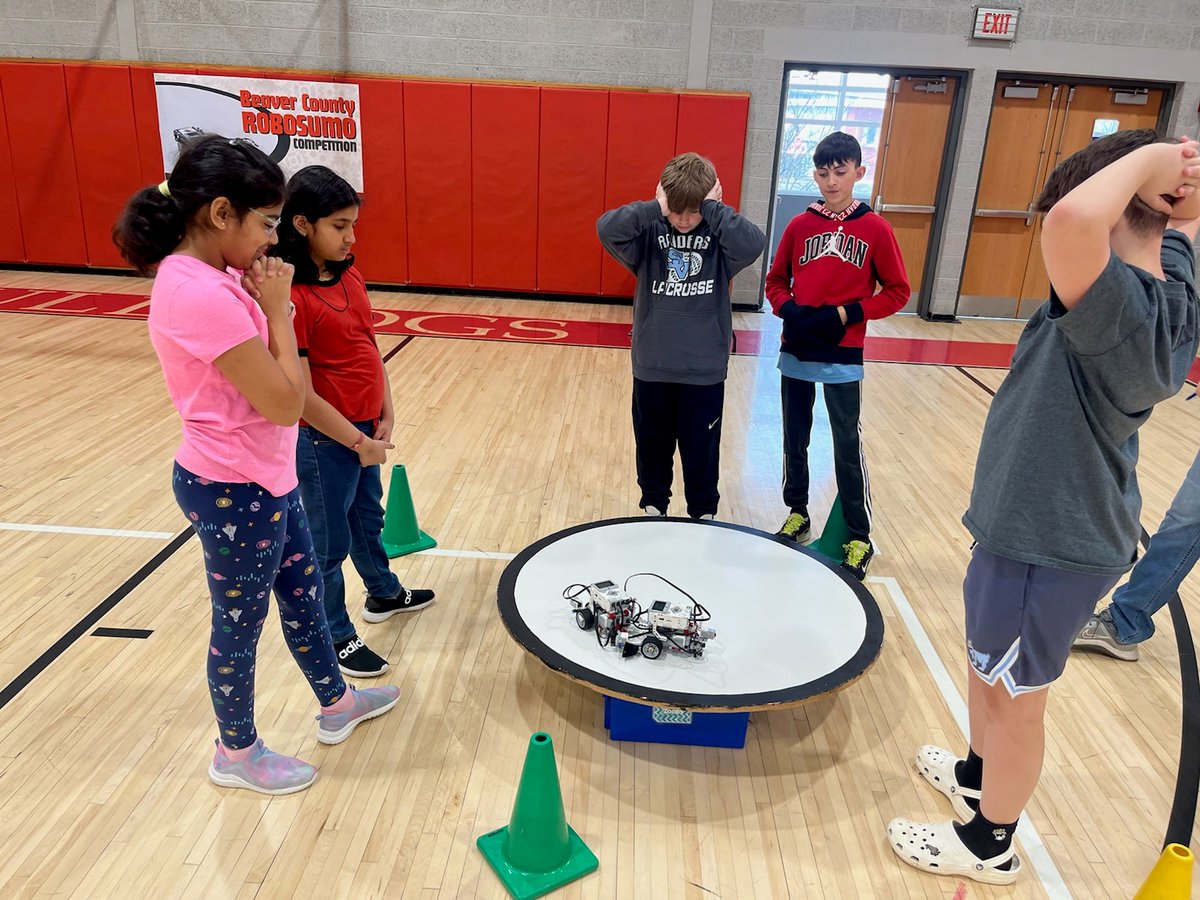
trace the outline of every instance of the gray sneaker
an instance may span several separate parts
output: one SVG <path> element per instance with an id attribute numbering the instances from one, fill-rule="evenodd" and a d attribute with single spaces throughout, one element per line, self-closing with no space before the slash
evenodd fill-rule
<path id="1" fill-rule="evenodd" d="M 1124 661 L 1137 661 L 1139 657 L 1138 643 L 1122 643 L 1117 639 L 1116 630 L 1111 618 L 1111 611 L 1106 608 L 1099 613 L 1091 616 L 1073 643 L 1073 649 L 1094 650 Z"/>

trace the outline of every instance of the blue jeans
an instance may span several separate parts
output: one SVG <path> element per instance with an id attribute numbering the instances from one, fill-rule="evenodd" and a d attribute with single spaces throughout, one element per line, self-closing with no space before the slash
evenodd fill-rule
<path id="1" fill-rule="evenodd" d="M 297 464 L 301 497 L 308 516 L 318 560 L 324 581 L 324 606 L 333 640 L 338 643 L 354 636 L 355 628 L 347 613 L 342 565 L 348 555 L 371 596 L 392 597 L 404 590 L 401 582 L 389 569 L 388 558 L 382 542 L 384 514 L 380 465 L 362 467 L 358 454 L 310 426 L 301 426 L 297 448 Z M 355 422 L 355 426 L 370 437 L 374 422 Z"/>
<path id="2" fill-rule="evenodd" d="M 1115 592 L 1110 609 L 1118 640 L 1122 643 L 1137 643 L 1147 640 L 1155 631 L 1152 617 L 1177 591 L 1200 557 L 1200 456 L 1198 454 L 1158 530 L 1151 539 L 1145 554 L 1134 567 L 1129 581 Z"/>

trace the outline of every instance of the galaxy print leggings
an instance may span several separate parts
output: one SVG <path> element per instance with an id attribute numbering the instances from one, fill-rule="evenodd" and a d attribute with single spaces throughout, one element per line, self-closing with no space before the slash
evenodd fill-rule
<path id="1" fill-rule="evenodd" d="M 202 478 L 175 464 L 173 476 L 175 498 L 200 538 L 212 603 L 212 634 L 208 650 L 207 677 L 222 743 L 233 750 L 251 746 L 257 737 L 254 721 L 254 681 L 257 645 L 268 610 L 271 589 L 276 595 L 286 644 L 322 706 L 330 705 L 344 693 L 346 685 L 340 674 L 323 606 L 323 586 L 306 517 L 297 490 L 277 498 L 256 483 L 221 483 Z"/>

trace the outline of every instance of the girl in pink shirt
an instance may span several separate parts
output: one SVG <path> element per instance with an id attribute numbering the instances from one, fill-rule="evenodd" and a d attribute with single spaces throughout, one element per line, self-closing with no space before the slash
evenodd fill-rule
<path id="1" fill-rule="evenodd" d="M 305 399 L 305 384 L 290 319 L 291 266 L 263 255 L 274 244 L 285 192 L 283 173 L 271 159 L 250 145 L 207 134 L 186 146 L 167 181 L 133 195 L 113 232 L 122 254 L 144 274 L 155 273 L 148 327 L 172 401 L 181 416 L 183 433 L 173 475 L 175 497 L 200 539 L 212 604 L 212 632 L 207 654 L 209 686 L 220 734 L 208 777 L 218 785 L 280 794 L 303 790 L 317 777 L 313 765 L 267 750 L 254 725 L 254 674 L 257 644 L 274 589 L 286 642 L 320 703 L 318 741 L 333 744 L 345 740 L 358 723 L 393 708 L 400 692 L 394 685 L 359 692 L 347 687 L 339 671 L 322 602 L 322 580 L 297 487 L 295 456 L 298 420 Z M 254 298 L 243 285 L 243 277 L 256 279 Z"/>

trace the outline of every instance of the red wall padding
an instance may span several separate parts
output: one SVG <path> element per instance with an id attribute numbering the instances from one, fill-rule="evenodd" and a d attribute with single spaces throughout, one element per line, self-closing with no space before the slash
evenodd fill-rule
<path id="1" fill-rule="evenodd" d="M 458 83 L 404 82 L 404 129 L 407 202 L 409 277 L 413 283 L 440 286 L 471 286 L 471 85 Z"/>
<path id="2" fill-rule="evenodd" d="M 692 151 L 699 153 L 713 162 L 722 185 L 724 204 L 739 208 L 749 109 L 749 97 L 732 96 L 681 94 L 679 98 L 679 110 L 675 149 L 676 154 Z"/>
<path id="3" fill-rule="evenodd" d="M 604 207 L 609 209 L 637 200 L 652 200 L 664 164 L 675 155 L 677 116 L 679 97 L 673 93 L 638 93 L 613 91 L 610 95 L 607 160 Z M 636 283 L 631 273 L 605 253 L 602 265 L 602 294 L 607 295 L 632 296 Z"/>
<path id="4" fill-rule="evenodd" d="M 141 187 L 157 184 L 163 180 L 165 170 L 158 124 L 157 103 L 154 82 L 154 74 L 196 74 L 195 68 L 165 66 L 152 68 L 134 66 L 129 69 L 135 121 L 141 168 Z"/>
<path id="5" fill-rule="evenodd" d="M 117 267 L 126 265 L 111 238 L 112 226 L 131 194 L 143 185 L 130 81 L 129 68 L 122 66 L 107 67 L 68 64 L 64 68 L 83 218 L 88 264 L 94 267 Z"/>
<path id="6" fill-rule="evenodd" d="M 650 91 L 405 80 L 396 78 L 246 70 L 248 77 L 347 82 L 359 85 L 365 189 L 357 252 L 364 275 L 374 282 L 532 292 L 629 296 L 634 279 L 603 253 L 595 234 L 596 219 L 607 209 L 637 199 L 651 199 L 662 165 L 676 153 L 694 150 L 712 159 L 723 182 L 725 203 L 739 205 L 749 97 Z M 237 71 L 170 65 L 0 62 L 0 261 L 104 267 L 122 264 L 110 239 L 111 225 L 130 194 L 163 178 L 163 165 L 153 78 L 156 72 L 237 76 Z"/>
<path id="7" fill-rule="evenodd" d="M 354 250 L 359 268 L 367 280 L 402 284 L 408 282 L 408 228 L 406 218 L 406 182 L 403 176 L 405 159 L 403 83 L 397 81 L 365 78 L 357 81 L 362 112 L 362 149 L 365 182 L 364 205 L 356 232 L 359 243 Z M 372 177 L 370 173 L 383 173 L 382 177 Z"/>
<path id="8" fill-rule="evenodd" d="M 601 287 L 601 259 L 603 252 L 595 232 L 596 219 L 604 212 L 604 186 L 609 92 L 556 88 L 542 88 L 539 179 L 538 291 L 598 295 Z"/>
<path id="9" fill-rule="evenodd" d="M 24 262 L 26 258 L 20 220 L 5 113 L 3 90 L 0 88 L 0 262 Z"/>
<path id="10" fill-rule="evenodd" d="M 63 66 L 59 64 L 1 63 L 0 68 L 0 86 L 4 93 L 7 129 L 12 152 L 13 172 L 27 262 L 47 264 L 87 265 L 87 256 Z"/>
<path id="11" fill-rule="evenodd" d="M 477 84 L 472 86 L 472 161 L 473 285 L 480 288 L 532 291 L 536 289 L 538 220 L 538 174 L 541 89 L 534 87 Z"/>

